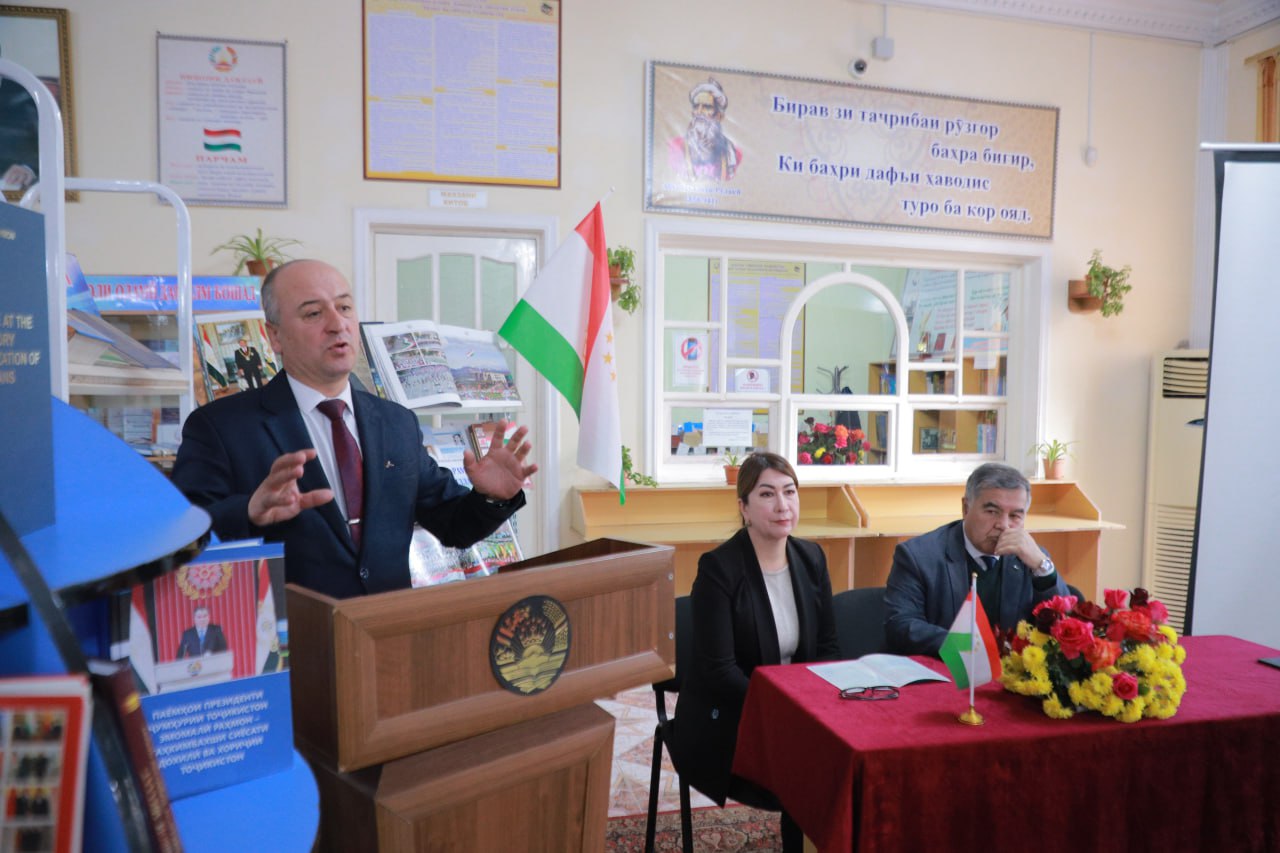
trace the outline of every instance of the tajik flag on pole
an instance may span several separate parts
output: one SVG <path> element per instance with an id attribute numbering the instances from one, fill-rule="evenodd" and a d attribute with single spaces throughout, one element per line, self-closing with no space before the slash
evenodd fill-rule
<path id="1" fill-rule="evenodd" d="M 993 680 L 999 676 L 1001 669 L 994 635 L 980 600 L 976 593 L 976 574 L 971 582 L 971 589 L 960 609 L 940 650 L 941 659 L 947 664 L 958 689 L 971 689 L 971 705 L 972 701 L 972 688 Z"/>
<path id="2" fill-rule="evenodd" d="M 606 244 L 599 202 L 550 258 L 498 332 L 569 401 L 580 422 L 577 464 L 604 477 L 623 491 L 620 419 L 617 390 L 618 370 L 613 330 Z"/>

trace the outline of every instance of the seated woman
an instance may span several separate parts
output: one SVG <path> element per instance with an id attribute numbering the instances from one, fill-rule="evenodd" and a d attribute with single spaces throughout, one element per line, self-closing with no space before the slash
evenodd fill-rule
<path id="1" fill-rule="evenodd" d="M 771 793 L 730 773 L 749 676 L 758 665 L 838 659 L 838 645 L 833 616 L 830 582 L 824 554 L 817 544 L 789 536 L 799 520 L 798 480 L 792 466 L 778 454 L 759 451 L 747 457 L 740 468 L 737 491 L 743 528 L 727 541 L 701 557 L 692 590 L 693 668 L 685 675 L 677 706 L 672 751 L 678 772 L 694 787 L 723 806 L 727 796 L 756 808 L 781 809 Z M 784 812 L 782 819 L 784 850 L 799 850 L 800 832 Z"/>

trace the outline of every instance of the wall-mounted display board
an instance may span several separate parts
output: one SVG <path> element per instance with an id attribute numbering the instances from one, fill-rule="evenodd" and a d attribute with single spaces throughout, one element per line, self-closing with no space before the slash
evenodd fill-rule
<path id="1" fill-rule="evenodd" d="M 560 0 L 364 0 L 364 84 L 365 178 L 509 185 L 557 188 L 560 184 Z"/>
<path id="2" fill-rule="evenodd" d="M 157 34 L 158 181 L 174 190 L 187 205 L 287 207 L 285 44 Z"/>
<path id="3" fill-rule="evenodd" d="M 846 225 L 874 225 L 1045 239 L 1052 237 L 1058 125 L 1058 108 L 987 101 L 852 84 L 685 65 L 651 62 L 647 70 L 645 210 Z"/>

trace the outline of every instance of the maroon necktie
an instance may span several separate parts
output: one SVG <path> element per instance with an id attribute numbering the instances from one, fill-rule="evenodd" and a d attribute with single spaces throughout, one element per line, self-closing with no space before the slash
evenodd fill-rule
<path id="1" fill-rule="evenodd" d="M 347 405 L 341 399 L 330 399 L 319 403 L 318 408 L 330 420 L 333 445 L 346 504 L 350 533 L 358 551 L 361 544 L 361 534 L 363 479 L 361 454 L 354 437 L 342 419 Z"/>

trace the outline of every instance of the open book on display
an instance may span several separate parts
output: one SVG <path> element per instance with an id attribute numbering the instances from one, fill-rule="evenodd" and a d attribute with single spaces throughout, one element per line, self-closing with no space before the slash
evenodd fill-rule
<path id="1" fill-rule="evenodd" d="M 511 368 L 493 332 L 439 324 L 425 319 L 363 327 L 373 363 L 389 398 L 411 408 L 454 407 L 490 412 L 515 410 L 522 407 Z"/>

